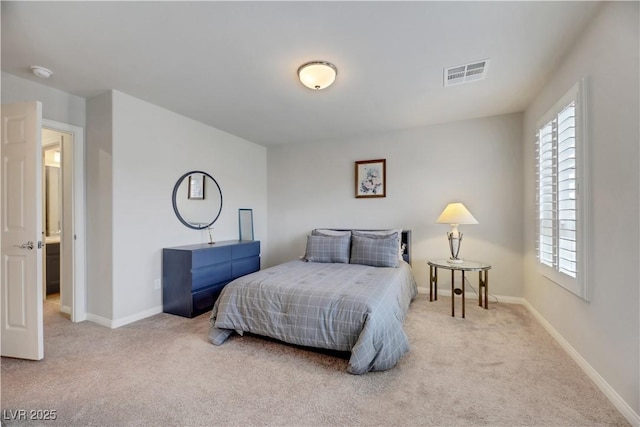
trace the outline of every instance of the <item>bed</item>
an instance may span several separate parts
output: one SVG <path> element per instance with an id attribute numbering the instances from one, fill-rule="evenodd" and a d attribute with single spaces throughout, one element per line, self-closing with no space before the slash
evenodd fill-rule
<path id="1" fill-rule="evenodd" d="M 242 336 L 245 332 L 273 338 L 291 344 L 350 353 L 347 371 L 354 374 L 391 369 L 409 349 L 409 342 L 403 328 L 403 323 L 410 304 L 417 294 L 416 284 L 410 268 L 410 230 L 314 230 L 307 238 L 306 256 L 238 278 L 226 286 L 215 303 L 210 318 L 209 340 L 215 345 L 222 345 L 234 332 Z"/>

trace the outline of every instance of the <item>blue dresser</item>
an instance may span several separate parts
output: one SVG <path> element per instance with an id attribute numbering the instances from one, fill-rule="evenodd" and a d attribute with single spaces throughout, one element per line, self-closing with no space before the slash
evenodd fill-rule
<path id="1" fill-rule="evenodd" d="M 234 279 L 259 270 L 260 266 L 260 241 L 239 241 L 235 240 L 217 242 L 213 245 L 205 244 L 190 245 L 163 249 L 162 265 L 163 312 L 188 317 L 193 317 L 212 309 L 215 300 L 225 285 Z"/>

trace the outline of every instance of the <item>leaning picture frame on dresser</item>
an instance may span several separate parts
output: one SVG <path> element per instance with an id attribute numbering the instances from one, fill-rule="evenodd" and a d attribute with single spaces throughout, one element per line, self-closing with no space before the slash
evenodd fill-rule
<path id="1" fill-rule="evenodd" d="M 239 208 L 239 241 L 254 241 L 253 216 L 253 210 L 251 209 Z"/>

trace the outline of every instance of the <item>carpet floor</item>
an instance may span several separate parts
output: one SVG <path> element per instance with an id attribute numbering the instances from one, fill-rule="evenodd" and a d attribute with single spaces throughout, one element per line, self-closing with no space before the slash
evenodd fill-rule
<path id="1" fill-rule="evenodd" d="M 302 349 L 253 336 L 233 336 L 219 348 L 207 342 L 208 313 L 191 320 L 163 313 L 114 330 L 89 322 L 71 323 L 54 302 L 45 301 L 45 358 L 38 362 L 1 358 L 1 405 L 4 425 L 117 426 L 153 425 L 172 426 L 245 425 L 320 426 L 394 426 L 629 426 L 624 417 L 523 306 L 493 302 L 487 311 L 468 301 L 466 319 L 450 317 L 450 299 L 442 296 L 438 302 L 428 302 L 428 295 L 421 294 L 413 302 L 404 326 L 412 348 L 392 370 L 357 376 L 346 373 L 347 361 L 334 355 Z M 55 410 L 56 421 L 16 420 L 12 415 L 19 410 Z"/>

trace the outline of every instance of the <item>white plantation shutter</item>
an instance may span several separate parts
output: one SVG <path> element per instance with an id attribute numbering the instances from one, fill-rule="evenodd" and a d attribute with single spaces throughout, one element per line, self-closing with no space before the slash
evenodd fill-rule
<path id="1" fill-rule="evenodd" d="M 558 168 L 558 181 L 557 188 L 558 206 L 557 210 L 558 214 L 558 266 L 560 271 L 576 279 L 576 250 L 576 173 L 575 144 L 575 100 L 558 115 L 558 152 L 557 156 Z"/>
<path id="2" fill-rule="evenodd" d="M 538 177 L 537 181 L 538 189 L 538 257 L 540 262 L 550 267 L 554 266 L 557 252 L 556 237 L 556 210 L 557 206 L 556 199 L 556 158 L 553 140 L 554 128 L 555 130 L 554 122 L 550 122 L 538 131 Z"/>
<path id="3" fill-rule="evenodd" d="M 574 87 L 545 116 L 538 128 L 536 138 L 536 186 L 537 230 L 536 249 L 540 272 L 555 282 L 588 300 L 587 271 L 586 218 L 586 191 L 586 174 L 584 170 L 586 151 L 584 137 L 583 91 L 581 82 Z"/>

